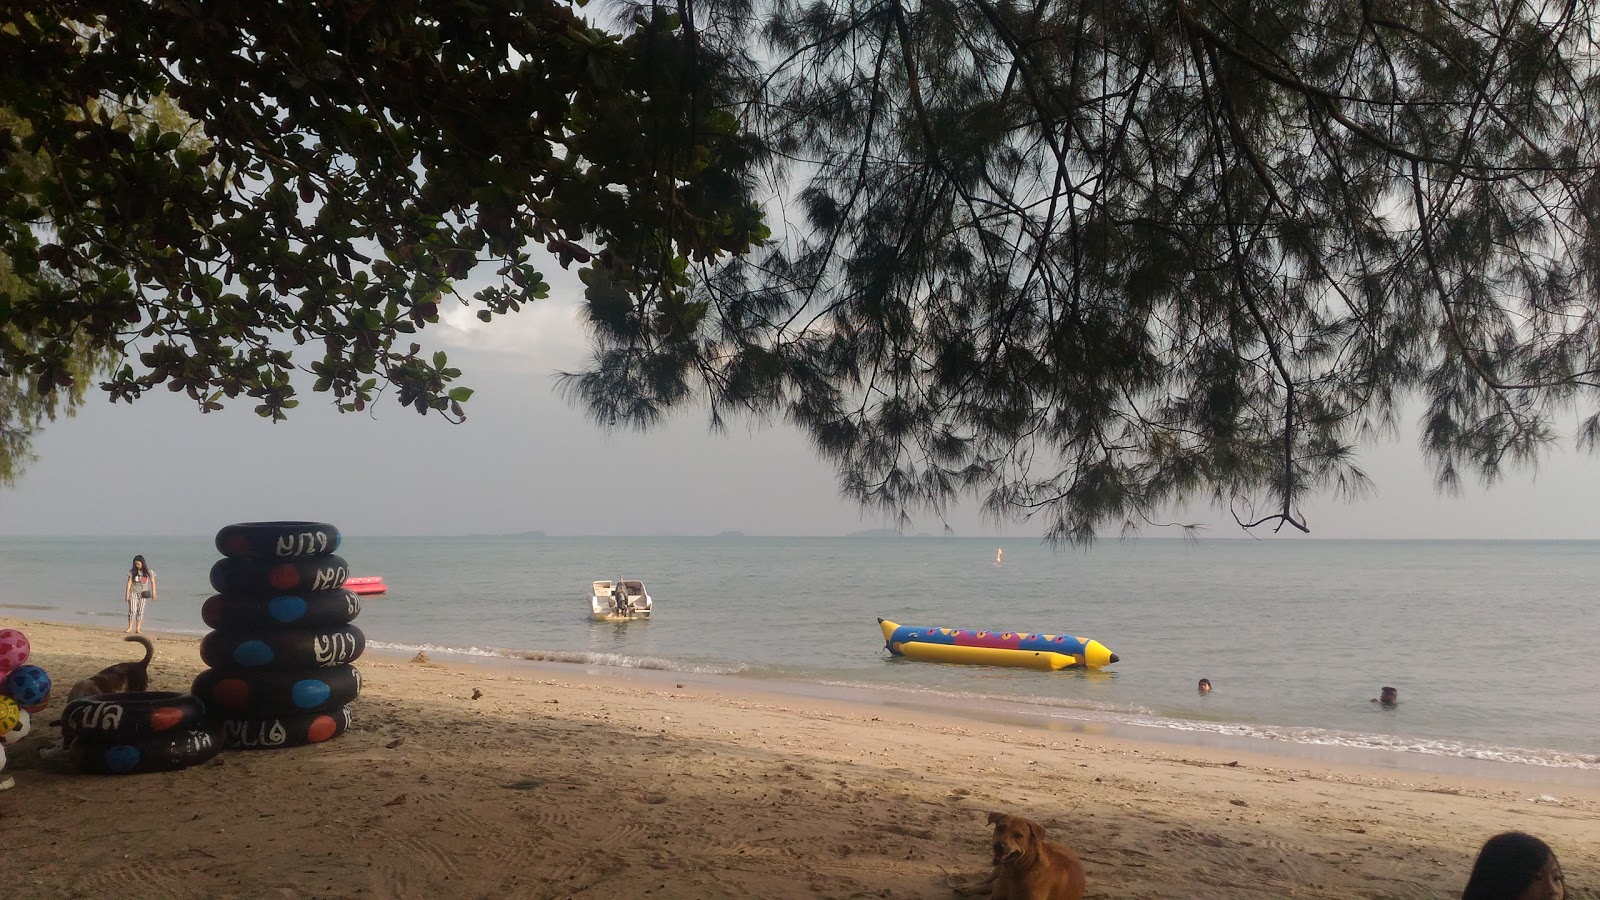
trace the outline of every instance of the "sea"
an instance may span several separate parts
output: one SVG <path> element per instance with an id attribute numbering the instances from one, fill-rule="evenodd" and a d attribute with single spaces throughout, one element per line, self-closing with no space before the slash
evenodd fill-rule
<path id="1" fill-rule="evenodd" d="M 367 598 L 357 623 L 377 652 L 483 659 L 534 669 L 644 670 L 770 692 L 860 700 L 952 714 L 1007 727 L 1108 734 L 1426 771 L 1478 774 L 1554 784 L 1600 785 L 1600 619 L 1594 612 L 1600 542 L 1107 539 L 1087 549 L 1053 547 L 1034 538 L 884 537 L 346 537 L 340 550 L 353 575 L 382 575 L 389 593 Z M 159 579 L 160 597 L 148 613 L 147 630 L 203 634 L 200 606 L 211 593 L 207 575 L 218 554 L 209 536 L 189 538 L 0 538 L 0 620 L 39 619 L 123 628 L 123 577 L 133 554 L 144 554 Z M 1105 670 L 1052 672 L 914 662 L 886 652 L 878 617 L 902 624 L 1064 634 L 1097 639 L 1121 658 Z M 653 620 L 624 623 L 591 622 L 586 614 L 592 580 L 643 579 L 656 606 Z M 1372 701 L 1384 684 L 1398 688 L 1400 702 L 1390 709 Z M 1195 690 L 1200 677 L 1215 685 L 1209 696 Z"/>

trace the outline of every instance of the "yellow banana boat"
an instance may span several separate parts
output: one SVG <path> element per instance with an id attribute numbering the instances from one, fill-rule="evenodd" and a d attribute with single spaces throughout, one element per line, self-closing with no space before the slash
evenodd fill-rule
<path id="1" fill-rule="evenodd" d="M 1119 661 L 1119 657 L 1097 641 L 1061 635 L 905 626 L 880 618 L 879 623 L 887 648 L 894 655 L 921 661 L 1017 667 L 1048 671 L 1079 666 L 1096 669 Z"/>

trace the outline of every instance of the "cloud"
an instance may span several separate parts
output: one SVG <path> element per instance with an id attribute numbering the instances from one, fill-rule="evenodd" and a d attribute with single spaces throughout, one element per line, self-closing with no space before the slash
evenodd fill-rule
<path id="1" fill-rule="evenodd" d="M 580 367 L 590 356 L 590 340 L 581 317 L 582 287 L 575 273 L 560 269 L 552 261 L 543 278 L 551 285 L 550 296 L 486 323 L 477 318 L 478 306 L 474 304 L 463 305 L 448 301 L 441 306 L 440 321 L 424 332 L 446 349 L 466 350 L 476 355 L 492 355 L 497 369 L 542 375 L 563 369 L 570 370 Z M 458 289 L 461 296 L 468 297 L 489 283 L 489 278 L 464 281 Z"/>

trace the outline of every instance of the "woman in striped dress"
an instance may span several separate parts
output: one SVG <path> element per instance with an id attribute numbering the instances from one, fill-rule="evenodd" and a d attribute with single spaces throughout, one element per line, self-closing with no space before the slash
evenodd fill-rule
<path id="1" fill-rule="evenodd" d="M 125 633 L 141 633 L 146 604 L 157 597 L 156 578 L 142 555 L 136 555 L 133 559 L 125 585 L 125 598 L 128 605 L 128 626 Z"/>

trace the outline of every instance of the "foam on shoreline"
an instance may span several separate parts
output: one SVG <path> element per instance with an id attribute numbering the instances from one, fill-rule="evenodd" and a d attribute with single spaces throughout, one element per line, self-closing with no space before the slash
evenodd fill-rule
<path id="1" fill-rule="evenodd" d="M 379 641 L 368 641 L 366 647 L 406 654 L 421 652 L 470 658 L 515 660 L 600 666 L 616 668 L 719 675 L 739 674 L 748 668 L 743 666 L 734 667 L 691 663 L 664 658 L 603 652 L 556 650 L 517 650 L 478 646 L 456 647 L 424 643 L 406 643 Z"/>
<path id="2" fill-rule="evenodd" d="M 779 675 L 743 666 L 737 668 L 650 657 L 585 651 L 525 650 L 369 641 L 367 647 L 397 658 L 418 653 L 486 664 L 515 675 L 526 662 L 553 673 L 581 666 L 589 673 L 607 673 L 623 679 L 642 678 L 654 684 L 666 676 L 693 679 L 697 684 L 736 694 L 752 692 L 914 710 L 960 719 L 1051 731 L 1107 735 L 1127 740 L 1231 750 L 1269 756 L 1424 772 L 1600 788 L 1600 756 L 1541 749 L 1497 746 L 1461 741 L 1313 728 L 1181 719 L 1157 715 L 1149 711 L 1046 698 L 1024 701 L 995 695 L 900 687 Z"/>

